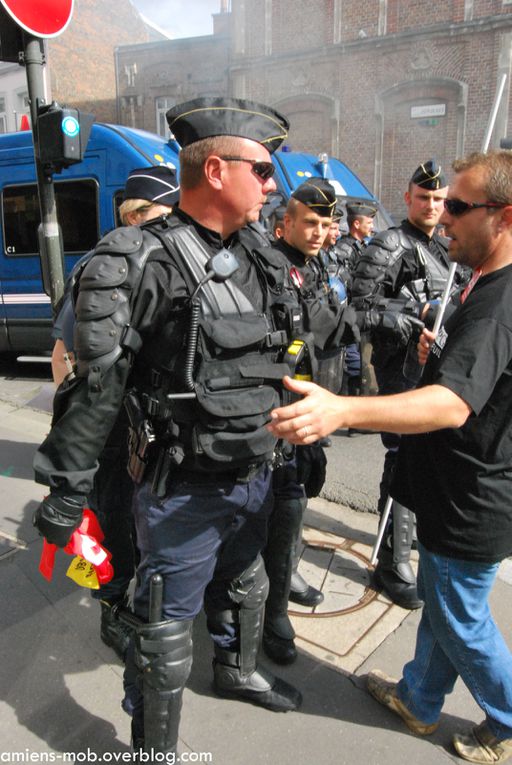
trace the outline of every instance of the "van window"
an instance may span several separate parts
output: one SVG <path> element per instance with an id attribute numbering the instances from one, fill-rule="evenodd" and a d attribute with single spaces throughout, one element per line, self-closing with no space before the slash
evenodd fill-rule
<path id="1" fill-rule="evenodd" d="M 96 245 L 99 238 L 98 199 L 98 185 L 93 179 L 80 181 L 65 181 L 55 184 L 55 191 L 58 220 L 62 230 L 64 249 L 65 254 L 83 254 Z M 2 211 L 5 252 L 8 256 L 34 255 L 38 253 L 37 229 L 40 223 L 40 213 L 36 184 L 5 187 L 2 194 Z"/>

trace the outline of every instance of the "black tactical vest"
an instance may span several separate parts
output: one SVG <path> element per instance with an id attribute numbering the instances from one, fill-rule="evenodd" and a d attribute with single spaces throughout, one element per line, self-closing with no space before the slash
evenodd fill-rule
<path id="1" fill-rule="evenodd" d="M 231 278 L 221 284 L 210 280 L 200 288 L 193 303 L 158 331 L 135 361 L 134 380 L 144 408 L 154 427 L 159 447 L 178 455 L 182 470 L 226 471 L 271 460 L 276 440 L 266 428 L 271 409 L 280 404 L 281 378 L 291 370 L 280 361 L 287 345 L 287 334 L 275 327 L 268 294 L 264 294 L 263 309 Z M 197 234 L 193 226 L 179 222 L 175 227 L 151 229 L 164 246 L 149 257 L 153 260 L 170 260 L 181 274 L 191 296 L 205 274 L 210 257 L 214 254 Z M 267 293 L 265 274 L 261 274 L 260 287 Z M 170 335 L 174 335 L 174 342 L 166 342 Z M 260 270 L 265 267 L 262 260 L 257 266 Z M 176 344 L 176 332 L 182 340 Z M 276 280 L 276 269 L 271 277 Z"/>

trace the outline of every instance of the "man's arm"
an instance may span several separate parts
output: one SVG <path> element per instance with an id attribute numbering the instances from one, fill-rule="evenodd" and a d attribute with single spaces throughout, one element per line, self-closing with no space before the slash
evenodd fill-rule
<path id="1" fill-rule="evenodd" d="M 464 400 L 444 386 L 434 385 L 394 395 L 372 397 L 343 397 L 337 396 L 312 383 L 292 380 L 286 376 L 283 383 L 290 390 L 305 397 L 292 405 L 274 410 L 269 428 L 276 436 L 298 444 L 310 444 L 340 428 L 357 428 L 406 434 L 420 433 L 447 428 L 459 428 L 465 423 L 472 410 Z"/>

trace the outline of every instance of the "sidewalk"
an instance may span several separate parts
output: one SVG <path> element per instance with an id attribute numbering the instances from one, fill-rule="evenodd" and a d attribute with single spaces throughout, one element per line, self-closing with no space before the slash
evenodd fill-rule
<path id="1" fill-rule="evenodd" d="M 439 730 L 426 740 L 412 736 L 398 719 L 377 704 L 364 690 L 365 673 L 376 666 L 396 676 L 412 654 L 419 613 L 404 611 L 371 590 L 368 563 L 376 530 L 376 518 L 321 499 L 310 502 L 301 571 L 325 591 L 326 600 L 315 615 L 297 606 L 293 615 L 300 654 L 297 663 L 278 672 L 304 692 L 302 710 L 284 715 L 272 713 L 245 703 L 217 699 L 211 688 L 211 647 L 202 616 L 195 626 L 194 667 L 184 698 L 181 732 L 182 751 L 189 753 L 189 762 L 211 762 L 215 765 L 351 765 L 362 761 L 371 765 L 435 765 L 458 760 L 449 748 L 452 734 L 480 721 L 483 716 L 460 681 L 447 702 Z M 129 761 L 129 718 L 121 711 L 122 665 L 99 638 L 99 604 L 64 575 L 71 558 L 59 552 L 52 584 L 45 581 L 37 570 L 41 541 L 31 524 L 31 516 L 45 489 L 32 481 L 31 456 L 49 428 L 49 415 L 12 399 L 0 403 L 0 586 L 2 594 L 0 646 L 2 665 L 0 676 L 0 750 L 3 762 L 60 761 L 66 752 L 97 754 L 97 761 Z M 492 598 L 494 614 L 506 637 L 511 635 L 512 564 L 504 562 Z M 6 753 L 23 752 L 25 759 L 6 759 Z M 43 753 L 56 755 L 43 761 Z"/>

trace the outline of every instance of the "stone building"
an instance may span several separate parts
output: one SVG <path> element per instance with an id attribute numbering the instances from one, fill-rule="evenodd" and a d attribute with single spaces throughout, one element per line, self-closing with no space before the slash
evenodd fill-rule
<path id="1" fill-rule="evenodd" d="M 220 0 L 219 13 L 214 15 L 214 35 L 139 46 L 120 46 L 116 51 L 121 122 L 164 133 L 166 108 L 179 101 L 197 96 L 226 94 L 263 101 L 283 111 L 291 120 L 291 149 L 334 154 L 350 165 L 397 219 L 403 214 L 402 194 L 417 163 L 433 156 L 447 167 L 456 156 L 481 148 L 496 95 L 507 74 L 490 146 L 497 146 L 509 128 L 511 115 L 512 35 L 512 0 L 359 0 L 230 0 Z"/>
<path id="2" fill-rule="evenodd" d="M 94 0 L 75 0 L 71 21 L 62 34 L 45 42 L 47 66 L 45 73 L 45 100 L 53 99 L 62 104 L 93 112 L 98 121 L 119 122 L 114 51 L 115 44 L 144 43 L 152 39 L 163 40 L 164 36 L 142 18 L 129 0 L 111 0 L 107 3 L 99 3 Z M 19 129 L 23 115 L 29 115 L 28 90 L 25 69 L 17 63 L 12 62 L 0 64 L 0 133 Z"/>
<path id="3" fill-rule="evenodd" d="M 328 151 L 350 164 L 396 218 L 403 213 L 402 194 L 418 162 L 434 155 L 446 167 L 460 154 L 481 148 L 495 96 L 503 75 L 507 76 L 491 145 L 497 145 L 506 132 L 511 115 L 510 78 L 512 71 L 512 4 L 506 0 L 362 0 L 324 0 L 312 3 L 307 0 L 232 0 L 230 90 L 233 96 L 252 98 L 275 105 L 289 117 L 292 125 L 290 140 L 293 150 Z"/>
<path id="4" fill-rule="evenodd" d="M 214 30 L 212 35 L 148 43 L 144 45 L 121 45 L 116 50 L 116 57 L 118 78 L 119 114 L 121 124 L 148 130 L 164 136 L 169 134 L 164 114 L 172 106 L 200 95 L 223 96 L 229 92 L 230 15 L 225 2 L 221 2 L 220 12 L 213 15 Z"/>

